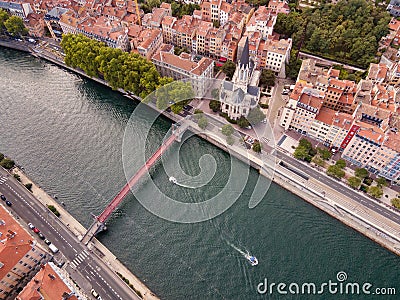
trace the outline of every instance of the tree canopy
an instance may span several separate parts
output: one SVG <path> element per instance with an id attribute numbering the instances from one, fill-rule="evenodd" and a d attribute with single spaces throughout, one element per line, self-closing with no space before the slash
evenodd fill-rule
<path id="1" fill-rule="evenodd" d="M 134 53 L 128 53 L 121 50 L 108 47 L 103 43 L 86 37 L 82 35 L 67 34 L 62 37 L 61 45 L 65 54 L 65 63 L 69 66 L 83 70 L 88 76 L 95 77 L 104 78 L 113 89 L 121 88 L 143 98 L 160 86 L 172 80 L 170 79 L 162 79 L 153 64 L 138 54 Z"/>
<path id="2" fill-rule="evenodd" d="M 357 188 L 359 187 L 361 183 L 361 179 L 358 177 L 354 177 L 356 176 L 348 178 L 348 184 L 353 188 Z"/>
<path id="3" fill-rule="evenodd" d="M 229 136 L 233 134 L 234 132 L 234 127 L 233 129 L 232 125 L 228 124 L 224 125 L 223 125 L 221 129 L 222 133 L 223 134 L 227 136 Z"/>
<path id="4" fill-rule="evenodd" d="M 6 22 L 9 17 L 8 13 L 5 10 L 1 9 L 0 10 L 0 31 L 4 30 L 5 28 L 5 24 L 4 26 L 5 20 Z"/>
<path id="5" fill-rule="evenodd" d="M 368 177 L 369 173 L 368 172 L 365 168 L 356 168 L 355 172 L 355 176 L 356 176 L 362 179 Z"/>
<path id="6" fill-rule="evenodd" d="M 381 198 L 383 194 L 382 188 L 378 186 L 372 186 L 368 188 L 368 195 L 369 193 L 372 197 L 377 198 Z"/>
<path id="7" fill-rule="evenodd" d="M 340 179 L 344 177 L 345 176 L 345 172 L 337 165 L 331 165 L 333 166 L 329 166 L 326 173 L 327 173 L 327 175 Z"/>
<path id="8" fill-rule="evenodd" d="M 305 8 L 302 12 L 292 11 L 287 15 L 283 14 L 279 14 L 274 29 L 277 33 L 292 37 L 294 48 L 308 51 L 325 56 L 331 57 L 340 61 L 348 62 L 363 67 L 367 67 L 370 62 L 374 61 L 380 39 L 389 33 L 388 24 L 391 18 L 388 12 L 381 6 L 375 6 L 373 2 L 365 0 L 341 0 L 337 4 L 325 3 L 318 8 L 310 9 Z"/>
<path id="9" fill-rule="evenodd" d="M 231 80 L 233 76 L 236 69 L 236 65 L 235 63 L 231 61 L 228 61 L 224 63 L 221 69 L 226 75 L 228 80 Z"/>
<path id="10" fill-rule="evenodd" d="M 25 26 L 23 22 L 22 18 L 21 18 L 17 16 L 12 16 L 8 18 L 8 19 L 4 21 L 4 25 L 7 31 L 13 36 L 22 36 L 27 34 L 28 33 L 28 29 Z"/>
<path id="11" fill-rule="evenodd" d="M 275 85 L 275 81 L 276 77 L 274 72 L 273 71 L 268 69 L 263 69 L 260 78 L 260 84 L 269 86 L 273 86 Z"/>

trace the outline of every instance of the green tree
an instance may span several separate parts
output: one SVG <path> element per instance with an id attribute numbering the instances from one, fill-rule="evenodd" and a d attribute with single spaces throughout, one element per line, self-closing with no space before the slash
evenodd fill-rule
<path id="1" fill-rule="evenodd" d="M 325 163 L 324 160 L 319 157 L 315 156 L 314 156 L 312 160 L 315 164 L 321 167 L 325 167 Z"/>
<path id="2" fill-rule="evenodd" d="M 209 104 L 209 108 L 213 110 L 213 112 L 218 112 L 220 110 L 221 106 L 221 105 L 220 101 L 216 100 L 210 100 Z"/>
<path id="3" fill-rule="evenodd" d="M 32 192 L 32 183 L 26 183 L 24 186 L 30 191 Z"/>
<path id="4" fill-rule="evenodd" d="M 203 114 L 203 117 L 202 115 L 198 121 L 198 126 L 202 129 L 204 130 L 207 126 L 208 124 L 208 120 Z"/>
<path id="5" fill-rule="evenodd" d="M 378 178 L 374 181 L 376 181 L 378 186 L 380 187 L 387 186 L 387 180 L 385 178 L 381 177 Z"/>
<path id="6" fill-rule="evenodd" d="M 381 198 L 383 194 L 382 188 L 378 186 L 372 186 L 368 188 L 368 194 L 375 198 Z"/>
<path id="7" fill-rule="evenodd" d="M 275 84 L 276 77 L 274 72 L 271 70 L 267 69 L 263 69 L 260 78 L 260 84 L 270 86 L 274 86 Z"/>
<path id="8" fill-rule="evenodd" d="M 2 153 L 0 153 L 0 160 L 1 162 L 4 158 L 4 154 Z"/>
<path id="9" fill-rule="evenodd" d="M 224 63 L 221 69 L 226 75 L 228 80 L 231 80 L 233 76 L 236 69 L 236 64 L 231 61 L 228 61 Z"/>
<path id="10" fill-rule="evenodd" d="M 303 138 L 303 139 L 300 140 L 298 145 L 295 150 L 294 155 L 295 158 L 309 162 L 313 161 L 312 160 L 312 159 L 316 153 L 316 151 L 317 150 L 313 149 L 312 145 L 308 140 Z"/>
<path id="11" fill-rule="evenodd" d="M 251 109 L 247 117 L 247 119 L 251 125 L 255 125 L 259 123 L 263 120 L 264 120 L 266 116 L 265 115 L 258 106 L 253 109 Z"/>
<path id="12" fill-rule="evenodd" d="M 229 136 L 233 134 L 234 133 L 234 129 L 232 125 L 228 124 L 224 125 L 223 125 L 221 129 L 222 130 L 222 134 L 227 135 L 225 136 Z"/>
<path id="13" fill-rule="evenodd" d="M 14 167 L 15 163 L 13 160 L 6 158 L 4 158 L 0 163 L 1 166 L 6 169 L 10 169 Z"/>
<path id="14" fill-rule="evenodd" d="M 332 156 L 332 154 L 329 150 L 321 148 L 317 148 L 317 150 L 323 160 L 329 160 Z"/>
<path id="15" fill-rule="evenodd" d="M 355 172 L 355 176 L 356 176 L 362 179 L 367 177 L 369 176 L 369 172 L 364 168 L 356 168 Z"/>
<path id="16" fill-rule="evenodd" d="M 14 16 L 10 16 L 4 23 L 4 25 L 6 29 L 11 35 L 16 36 L 22 36 L 27 34 L 29 32 L 28 31 L 24 24 L 22 19 L 20 17 Z"/>
<path id="17" fill-rule="evenodd" d="M 329 166 L 326 173 L 327 173 L 327 175 L 340 179 L 344 177 L 345 176 L 345 172 L 340 167 L 336 165 L 331 165 L 333 166 Z"/>
<path id="18" fill-rule="evenodd" d="M 243 116 L 239 118 L 237 122 L 238 126 L 241 128 L 248 128 L 246 127 L 250 126 L 250 124 L 248 120 L 244 117 Z"/>
<path id="19" fill-rule="evenodd" d="M 226 141 L 228 145 L 233 145 L 234 143 L 234 138 L 230 135 L 226 137 Z"/>
<path id="20" fill-rule="evenodd" d="M 261 153 L 262 149 L 262 144 L 258 141 L 256 141 L 253 143 L 252 150 L 257 153 Z"/>
<path id="21" fill-rule="evenodd" d="M 335 165 L 338 167 L 342 169 L 346 167 L 346 163 L 345 160 L 341 159 L 339 159 L 336 163 Z"/>
<path id="22" fill-rule="evenodd" d="M 392 200 L 391 198 L 391 203 L 395 208 L 400 209 L 400 198 L 393 198 Z"/>
<path id="23" fill-rule="evenodd" d="M 361 183 L 361 179 L 358 177 L 352 177 L 348 178 L 348 183 L 351 187 L 356 189 L 357 188 L 359 187 Z"/>
<path id="24" fill-rule="evenodd" d="M 295 149 L 294 154 L 295 159 L 306 160 L 307 157 L 309 157 L 309 149 L 308 149 L 304 147 L 299 146 Z"/>
<path id="25" fill-rule="evenodd" d="M 0 32 L 4 30 L 5 28 L 5 22 L 8 20 L 9 16 L 7 12 L 5 10 L 1 9 L 0 10 Z"/>

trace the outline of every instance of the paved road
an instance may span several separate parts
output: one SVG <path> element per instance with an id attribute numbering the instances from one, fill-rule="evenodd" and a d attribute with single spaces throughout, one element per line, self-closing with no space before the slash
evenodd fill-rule
<path id="1" fill-rule="evenodd" d="M 305 165 L 297 160 L 282 153 L 276 150 L 275 154 L 278 158 L 290 164 L 303 172 L 311 177 L 324 182 L 326 184 L 337 191 L 351 198 L 361 204 L 371 209 L 377 213 L 382 215 L 387 218 L 399 224 L 400 224 L 400 216 L 394 212 L 384 208 L 373 200 L 366 197 L 344 186 L 335 180 L 329 177 L 324 175 L 313 169 Z"/>
<path id="2" fill-rule="evenodd" d="M 74 272 L 70 273 L 72 278 L 85 278 L 86 282 L 76 281 L 89 295 L 92 287 L 101 295 L 102 299 L 108 299 L 113 300 L 122 299 L 126 300 L 137 299 L 141 299 L 115 274 L 100 260 L 78 241 L 76 237 L 70 233 L 68 229 L 61 224 L 57 218 L 42 205 L 38 201 L 27 189 L 19 184 L 11 175 L 7 177 L 8 173 L 0 167 L 0 192 L 4 194 L 8 200 L 12 202 L 12 211 L 27 223 L 31 222 L 55 245 L 70 263 L 69 266 L 78 273 L 79 277 L 74 277 Z M 56 259 L 60 259 L 61 254 L 55 254 Z"/>

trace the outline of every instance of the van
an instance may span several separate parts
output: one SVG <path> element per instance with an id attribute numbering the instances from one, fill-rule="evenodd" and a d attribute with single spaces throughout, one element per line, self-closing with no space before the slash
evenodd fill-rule
<path id="1" fill-rule="evenodd" d="M 54 253 L 57 253 L 59 251 L 57 247 L 56 247 L 52 244 L 51 244 L 48 246 L 50 250 Z"/>

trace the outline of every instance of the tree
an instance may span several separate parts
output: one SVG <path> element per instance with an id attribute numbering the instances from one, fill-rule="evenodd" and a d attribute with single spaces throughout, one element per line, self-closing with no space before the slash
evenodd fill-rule
<path id="1" fill-rule="evenodd" d="M 345 176 L 345 172 L 340 167 L 336 165 L 331 165 L 333 166 L 328 167 L 327 172 L 326 171 L 327 175 L 337 178 L 338 179 L 344 178 L 343 177 Z"/>
<path id="2" fill-rule="evenodd" d="M 220 101 L 216 100 L 210 100 L 209 104 L 209 108 L 213 110 L 213 112 L 218 112 L 220 110 L 221 106 L 221 105 Z"/>
<path id="3" fill-rule="evenodd" d="M 372 186 L 368 188 L 368 194 L 375 198 L 381 198 L 383 194 L 383 192 L 381 188 L 382 187 L 376 186 Z"/>
<path id="4" fill-rule="evenodd" d="M 324 167 L 325 165 L 325 164 L 324 160 L 319 157 L 315 156 L 312 160 L 315 164 L 321 167 Z"/>
<path id="5" fill-rule="evenodd" d="M 354 177 L 356 176 L 348 178 L 348 183 L 351 187 L 355 189 L 359 187 L 361 183 L 361 179 L 358 177 Z"/>
<path id="6" fill-rule="evenodd" d="M 10 169 L 14 167 L 15 163 L 13 160 L 6 158 L 4 158 L 0 163 L 1 166 L 6 169 Z"/>
<path id="7" fill-rule="evenodd" d="M 346 163 L 345 160 L 341 159 L 339 159 L 336 163 L 335 165 L 338 167 L 342 169 L 346 167 Z"/>
<path id="8" fill-rule="evenodd" d="M 221 131 L 222 129 L 222 134 L 227 135 L 225 136 L 229 136 L 233 134 L 234 133 L 234 129 L 232 125 L 228 124 L 224 125 L 223 124 Z"/>
<path id="9" fill-rule="evenodd" d="M 309 151 L 308 149 L 304 147 L 299 146 L 295 149 L 294 153 L 294 157 L 297 159 L 304 160 L 309 156 Z"/>
<path id="10" fill-rule="evenodd" d="M 231 80 L 235 72 L 236 68 L 236 64 L 231 61 L 228 61 L 224 63 L 221 69 L 226 75 L 228 80 Z"/>
<path id="11" fill-rule="evenodd" d="M 254 125 L 259 123 L 263 120 L 264 120 L 266 116 L 265 115 L 258 106 L 253 109 L 251 109 L 247 117 L 247 119 L 251 125 Z"/>
<path id="12" fill-rule="evenodd" d="M 274 86 L 275 84 L 276 77 L 274 72 L 273 71 L 268 69 L 263 69 L 260 78 L 260 84 L 270 86 Z"/>
<path id="13" fill-rule="evenodd" d="M 32 192 L 32 183 L 26 183 L 24 186 L 30 191 Z"/>
<path id="14" fill-rule="evenodd" d="M 226 141 L 228 145 L 233 145 L 234 143 L 234 138 L 230 135 L 226 137 Z"/>
<path id="15" fill-rule="evenodd" d="M 309 162 L 311 162 L 311 161 L 313 157 L 316 153 L 315 149 L 313 149 L 312 145 L 308 140 L 303 138 L 299 141 L 299 145 L 297 146 L 295 150 L 294 155 L 295 158 Z"/>
<path id="16" fill-rule="evenodd" d="M 203 117 L 202 115 L 198 121 L 198 126 L 202 129 L 204 130 L 207 126 L 208 124 L 208 120 L 203 114 Z"/>
<path id="17" fill-rule="evenodd" d="M 356 176 L 362 179 L 368 177 L 369 175 L 368 171 L 364 168 L 356 168 L 355 172 L 355 176 Z"/>
<path id="18" fill-rule="evenodd" d="M 395 208 L 400 209 L 400 198 L 393 198 L 392 200 L 391 198 L 391 203 Z"/>
<path id="19" fill-rule="evenodd" d="M 387 186 L 387 180 L 385 178 L 381 177 L 378 178 L 374 181 L 376 181 L 378 186 L 380 187 Z"/>
<path id="20" fill-rule="evenodd" d="M 4 30 L 5 28 L 5 24 L 4 24 L 7 20 L 9 17 L 8 13 L 5 10 L 1 9 L 0 10 L 0 31 Z"/>
<path id="21" fill-rule="evenodd" d="M 4 158 L 4 154 L 2 153 L 0 153 L 0 160 L 1 162 Z"/>
<path id="22" fill-rule="evenodd" d="M 262 148 L 262 144 L 258 141 L 256 141 L 253 143 L 252 150 L 257 153 L 261 153 Z"/>
<path id="23" fill-rule="evenodd" d="M 321 148 L 317 148 L 317 150 L 323 160 L 329 160 L 332 156 L 332 154 L 329 150 Z"/>
<path id="24" fill-rule="evenodd" d="M 27 28 L 24 25 L 23 21 L 20 17 L 14 16 L 10 16 L 4 23 L 4 25 L 9 33 L 14 36 L 19 36 L 26 35 L 28 32 Z"/>
<path id="25" fill-rule="evenodd" d="M 239 118 L 237 122 L 238 126 L 241 128 L 248 128 L 246 127 L 250 126 L 250 124 L 248 120 L 244 117 L 243 116 Z"/>

